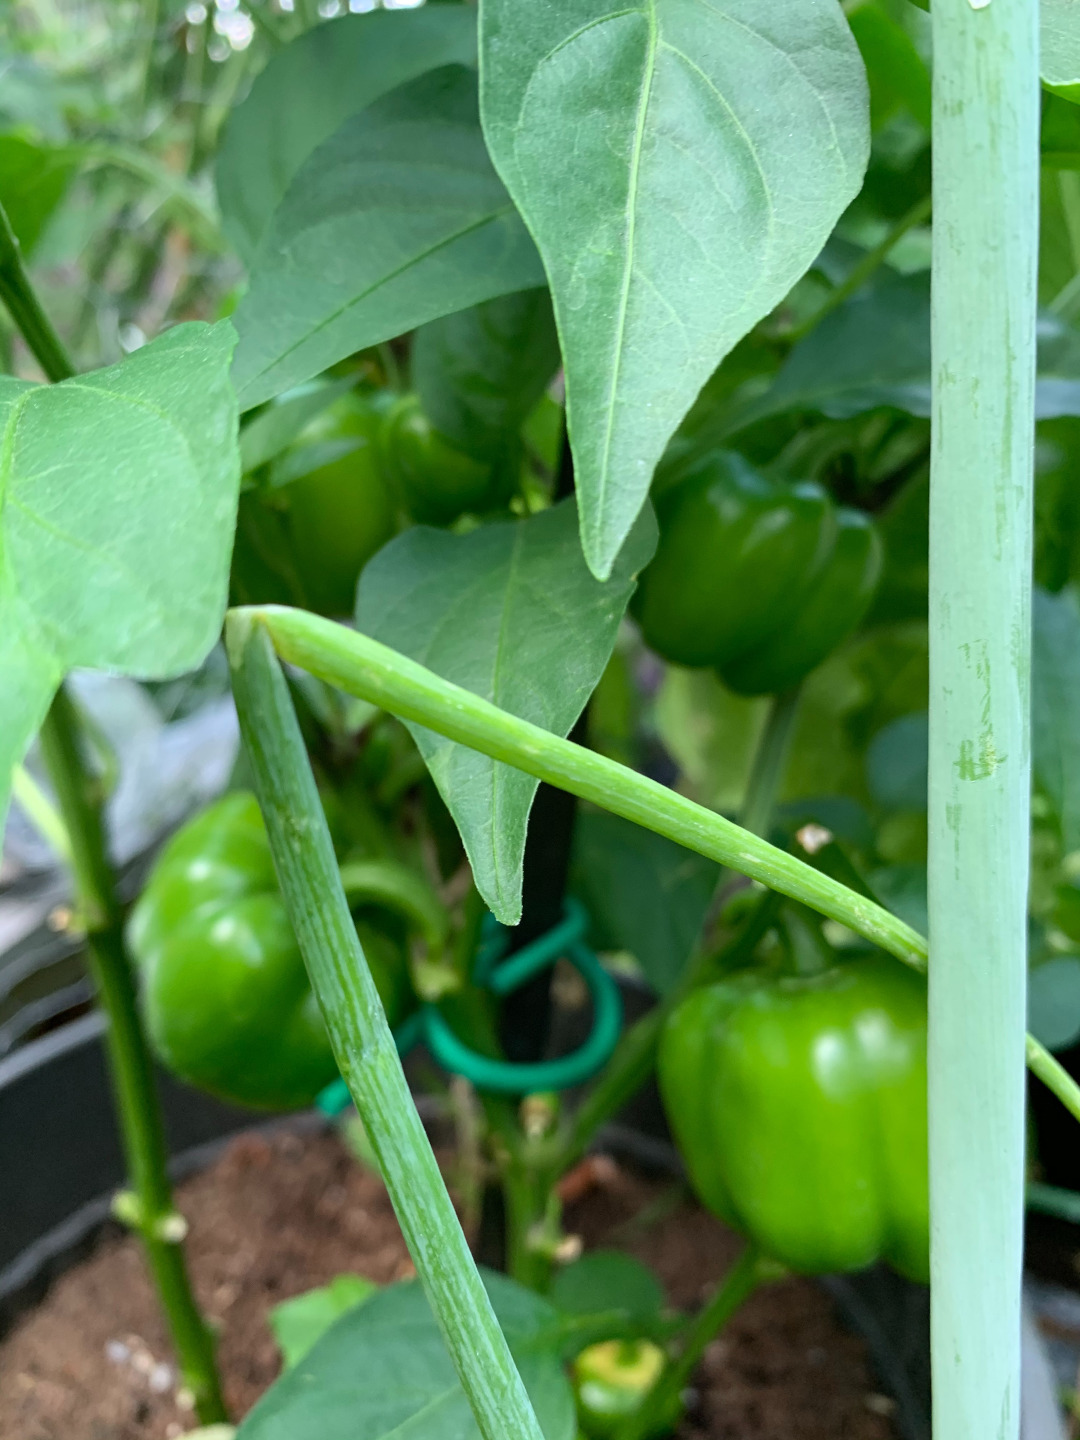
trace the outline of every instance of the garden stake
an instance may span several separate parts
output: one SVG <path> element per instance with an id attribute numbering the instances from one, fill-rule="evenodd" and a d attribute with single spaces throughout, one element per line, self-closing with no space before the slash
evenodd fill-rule
<path id="1" fill-rule="evenodd" d="M 1030 668 L 1036 287 L 1039 199 L 1038 5 L 1035 0 L 998 0 L 974 9 L 974 0 L 934 0 L 932 358 L 933 392 L 929 567 L 929 926 L 935 960 L 929 971 L 929 1115 L 933 1433 L 940 1440 L 1015 1440 L 1020 1425 L 1020 1318 L 1024 1199 L 1024 1033 L 1030 816 Z"/>

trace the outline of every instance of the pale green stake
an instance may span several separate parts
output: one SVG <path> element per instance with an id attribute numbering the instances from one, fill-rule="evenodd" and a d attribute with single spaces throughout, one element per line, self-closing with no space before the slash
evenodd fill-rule
<path id="1" fill-rule="evenodd" d="M 998 0 L 978 8 L 968 0 L 934 0 L 933 437 L 930 528 L 930 1024 L 929 1034 L 933 1411 L 935 1440 L 1016 1440 L 1019 1429 L 1019 1363 L 1024 1161 L 1026 927 L 1029 845 L 1029 660 L 1039 116 L 1037 0 Z"/>

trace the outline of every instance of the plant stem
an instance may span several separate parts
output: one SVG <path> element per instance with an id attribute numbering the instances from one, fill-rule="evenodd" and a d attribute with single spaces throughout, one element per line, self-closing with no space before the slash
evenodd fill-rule
<path id="1" fill-rule="evenodd" d="M 1058 1061 L 1029 1033 L 1025 1039 L 1027 1068 L 1048 1087 L 1075 1118 L 1080 1121 L 1080 1087 Z"/>
<path id="2" fill-rule="evenodd" d="M 1039 164 L 1038 0 L 1007 0 L 975 8 L 975 0 L 933 0 L 933 137 L 935 214 L 932 280 L 933 395 L 930 521 L 929 919 L 935 958 L 929 974 L 929 1106 L 933 1431 L 944 1440 L 1017 1440 L 1020 1404 L 1020 1319 L 1024 1184 L 1026 952 L 1030 821 L 1030 663 L 1036 290 Z"/>
<path id="3" fill-rule="evenodd" d="M 375 1151 L 401 1227 L 484 1440 L 542 1440 L 539 1426 L 475 1265 L 413 1101 L 342 888 L 333 846 L 285 679 L 266 630 L 251 613 L 233 611 L 226 621 L 226 638 L 240 723 L 285 901 L 341 1071 Z"/>
<path id="4" fill-rule="evenodd" d="M 753 1244 L 749 1244 L 724 1278 L 709 1301 L 691 1320 L 684 1333 L 678 1356 L 669 1363 L 633 1418 L 617 1433 L 617 1440 L 644 1440 L 663 1426 L 677 1406 L 681 1394 L 708 1345 L 764 1278 L 764 1266 L 759 1252 Z"/>
<path id="5" fill-rule="evenodd" d="M 930 217 L 933 197 L 927 195 L 915 203 L 894 225 L 878 244 L 868 252 L 852 269 L 844 281 L 833 290 L 817 311 L 787 333 L 784 338 L 793 344 L 804 338 L 829 314 L 838 308 L 861 288 L 880 267 L 902 237 Z"/>
<path id="6" fill-rule="evenodd" d="M 45 719 L 39 738 L 67 837 L 74 888 L 86 930 L 87 951 L 96 993 L 107 1019 L 106 1050 L 131 1193 L 120 1198 L 122 1218 L 138 1230 L 173 1342 L 182 1376 L 193 1396 L 198 1417 L 205 1425 L 227 1420 L 214 1355 L 214 1340 L 194 1301 L 182 1247 L 186 1226 L 174 1209 L 167 1169 L 167 1150 L 152 1061 L 138 1015 L 135 982 L 122 937 L 122 909 L 106 848 L 99 785 L 84 762 L 76 710 L 62 685 Z M 30 283 L 8 218 L 0 205 L 0 296 L 50 381 L 72 377 L 74 370 Z"/>
<path id="7" fill-rule="evenodd" d="M 70 378 L 75 372 L 56 333 L 42 307 L 26 273 L 18 240 L 13 231 L 5 210 L 0 204 L 0 296 L 31 351 L 49 380 L 55 382 Z"/>
<path id="8" fill-rule="evenodd" d="M 755 755 L 739 820 L 743 828 L 755 835 L 764 837 L 767 833 L 785 771 L 801 688 L 797 687 L 773 697 Z"/>
<path id="9" fill-rule="evenodd" d="M 560 787 L 736 870 L 838 921 L 916 970 L 926 970 L 927 943 L 924 937 L 877 904 L 711 811 L 624 766 L 506 712 L 388 648 L 345 627 L 306 612 L 271 605 L 230 612 L 234 618 L 247 617 L 263 621 L 281 657 L 400 717 L 416 721 L 451 739 Z M 1053 1056 L 1043 1053 L 1039 1077 L 1080 1120 L 1074 1083 Z"/>
<path id="10" fill-rule="evenodd" d="M 184 1383 L 192 1392 L 199 1418 L 205 1425 L 227 1419 L 214 1360 L 214 1341 L 195 1304 L 181 1246 L 187 1227 L 174 1209 L 167 1171 L 167 1150 L 151 1059 L 140 1024 L 134 979 L 122 939 L 122 914 L 105 845 L 97 785 L 82 760 L 76 712 L 63 687 L 54 700 L 40 734 L 40 743 L 71 843 L 71 864 L 76 894 L 86 928 L 87 950 L 96 993 L 108 1020 L 106 1047 L 131 1192 L 121 1197 L 117 1212 L 139 1232 L 171 1333 Z"/>

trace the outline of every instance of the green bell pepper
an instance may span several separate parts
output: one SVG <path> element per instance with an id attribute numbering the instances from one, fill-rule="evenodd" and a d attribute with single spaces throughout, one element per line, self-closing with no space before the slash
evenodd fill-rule
<path id="1" fill-rule="evenodd" d="M 160 1060 L 180 1078 L 228 1101 L 274 1110 L 307 1107 L 338 1071 L 278 886 L 263 821 L 254 794 L 238 791 L 227 795 L 186 823 L 164 847 L 129 920 L 128 941 L 140 971 L 142 1005 L 151 1042 Z M 370 909 L 356 926 L 391 1026 L 403 1017 L 412 1001 L 406 961 L 395 927 L 397 916 L 369 920 Z"/>
<path id="2" fill-rule="evenodd" d="M 270 462 L 267 484 L 241 495 L 232 566 L 232 589 L 238 603 L 297 603 L 331 617 L 352 614 L 358 577 L 365 564 L 396 532 L 393 492 L 385 477 L 378 439 L 390 399 L 388 393 L 367 394 L 347 393 L 315 418 L 285 452 Z"/>
<path id="3" fill-rule="evenodd" d="M 656 555 L 642 576 L 633 606 L 648 644 L 665 659 L 682 666 L 713 666 L 730 688 L 747 695 L 778 693 L 793 686 L 827 657 L 860 623 L 874 595 L 881 569 L 881 543 L 873 523 L 859 511 L 837 507 L 823 489 L 812 481 L 786 485 L 761 474 L 735 453 L 713 454 L 680 483 L 662 494 L 657 506 L 660 534 Z"/>
<path id="4" fill-rule="evenodd" d="M 287 459 L 298 475 L 283 491 L 295 560 L 311 607 L 330 616 L 352 615 L 357 582 L 363 566 L 396 532 L 392 494 L 383 473 L 377 441 L 387 406 L 376 399 L 351 393 L 341 398 L 309 426 Z M 304 466 L 328 456 L 308 471 Z"/>
<path id="5" fill-rule="evenodd" d="M 662 1033 L 657 1072 L 666 1111 L 696 1193 L 711 1211 L 752 1238 L 766 1254 L 797 1271 L 811 1274 L 859 1269 L 882 1257 L 908 1278 L 927 1281 L 929 1268 L 926 1039 L 926 987 L 923 979 L 891 959 L 868 956 L 808 977 L 780 977 L 759 972 L 743 973 L 691 993 L 674 1012 Z"/>
<path id="6" fill-rule="evenodd" d="M 382 454 L 386 472 L 396 486 L 401 503 L 414 522 L 447 526 L 464 513 L 483 513 L 506 505 L 517 483 L 512 469 L 495 460 L 464 453 L 432 426 L 415 395 L 402 397 L 387 413 L 381 436 Z"/>

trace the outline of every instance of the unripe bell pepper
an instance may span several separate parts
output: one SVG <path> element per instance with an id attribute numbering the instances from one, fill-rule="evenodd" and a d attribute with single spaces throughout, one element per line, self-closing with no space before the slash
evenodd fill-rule
<path id="1" fill-rule="evenodd" d="M 674 1012 L 663 1031 L 658 1059 L 658 1077 L 667 1115 L 697 1194 L 708 1209 L 756 1241 L 766 1254 L 795 1270 L 809 1274 L 860 1269 L 881 1257 L 907 1277 L 926 1282 L 929 1268 L 926 1041 L 926 987 L 923 979 L 889 958 L 869 956 L 808 977 L 779 977 L 758 972 L 744 973 L 691 993 Z"/>
<path id="2" fill-rule="evenodd" d="M 329 616 L 352 614 L 358 577 L 367 560 L 396 532 L 392 496 L 383 474 L 377 441 L 387 406 L 372 398 L 349 393 L 337 401 L 306 430 L 288 460 L 299 470 L 307 457 L 329 457 L 287 485 L 283 492 L 294 556 L 311 607 Z"/>
<path id="3" fill-rule="evenodd" d="M 668 661 L 686 666 L 713 666 L 730 688 L 747 695 L 776 693 L 790 688 L 824 660 L 858 625 L 873 598 L 881 568 L 881 544 L 874 525 L 862 512 L 837 507 L 823 489 L 812 481 L 786 485 L 761 474 L 735 453 L 714 454 L 658 501 L 660 536 L 656 554 L 642 576 L 633 606 L 648 644 Z"/>
<path id="4" fill-rule="evenodd" d="M 263 821 L 254 794 L 239 792 L 226 795 L 183 826 L 164 847 L 131 917 L 127 938 L 140 970 L 142 1004 L 151 1042 L 160 1060 L 180 1078 L 225 1100 L 274 1110 L 307 1107 L 338 1071 L 277 882 Z M 356 927 L 391 1025 L 400 1019 L 410 1001 L 407 965 L 400 947 L 386 926 L 363 919 Z"/>
<path id="5" fill-rule="evenodd" d="M 514 488 L 514 476 L 496 460 L 464 453 L 433 427 L 423 411 L 416 396 L 403 396 L 387 413 L 381 436 L 382 460 L 402 502 L 414 522 L 447 526 L 464 513 L 483 513 L 505 504 Z"/>
<path id="6" fill-rule="evenodd" d="M 659 1378 L 665 1363 L 664 1351 L 647 1339 L 605 1341 L 589 1346 L 576 1357 L 571 1368 L 579 1422 L 583 1433 L 594 1440 L 605 1440 L 614 1435 L 636 1413 Z M 658 1430 L 668 1431 L 675 1423 L 680 1408 L 677 1401 L 673 1411 L 658 1424 Z"/>
<path id="7" fill-rule="evenodd" d="M 279 603 L 300 604 L 331 617 L 352 614 L 360 571 L 375 552 L 393 536 L 397 524 L 392 490 L 385 476 L 378 442 L 384 416 L 392 400 L 388 393 L 364 394 L 351 392 L 339 398 L 307 425 L 296 440 L 270 463 L 268 483 L 241 494 L 231 573 L 234 602 L 246 604 Z"/>

